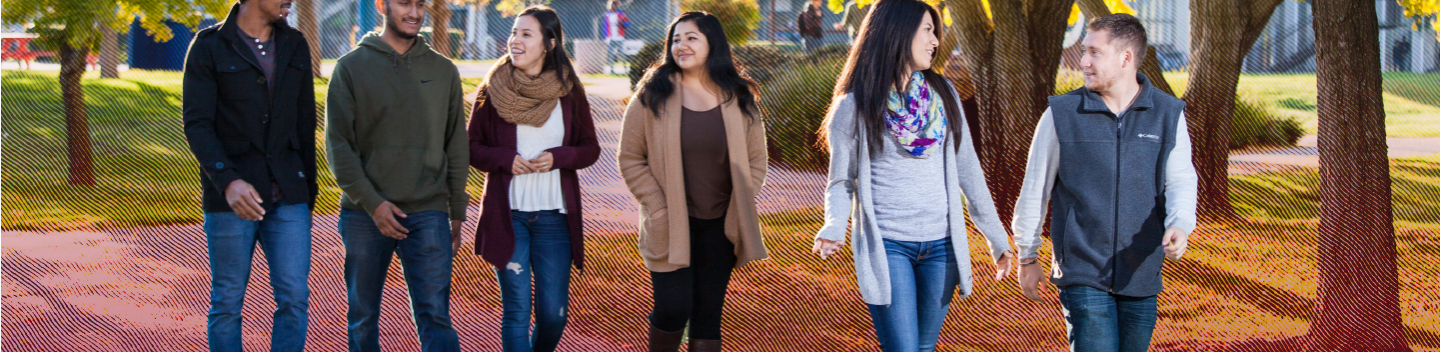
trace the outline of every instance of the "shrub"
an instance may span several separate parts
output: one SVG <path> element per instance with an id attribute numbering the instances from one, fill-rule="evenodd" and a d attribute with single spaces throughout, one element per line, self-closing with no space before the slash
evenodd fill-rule
<path id="1" fill-rule="evenodd" d="M 638 90 L 637 84 L 649 68 L 653 65 L 660 62 L 660 60 L 665 53 L 663 48 L 664 40 L 647 43 L 635 55 L 631 55 L 629 59 L 629 70 L 628 74 L 632 91 Z"/>
<path id="2" fill-rule="evenodd" d="M 742 45 L 755 36 L 754 31 L 759 28 L 759 22 L 760 18 L 759 7 L 756 0 L 683 0 L 679 7 L 684 11 L 706 11 L 716 16 L 723 26 L 725 35 L 732 47 Z"/>
<path id="3" fill-rule="evenodd" d="M 1280 117 L 1271 107 L 1253 102 L 1246 96 L 1237 96 L 1235 113 L 1231 132 L 1230 149 L 1238 149 L 1253 145 L 1272 145 L 1293 146 L 1303 133 L 1299 121 L 1288 117 Z"/>
<path id="4" fill-rule="evenodd" d="M 782 67 L 784 74 L 762 84 L 759 106 L 767 125 L 767 135 L 771 160 L 799 169 L 823 170 L 828 162 L 828 154 L 816 146 L 816 133 L 829 107 L 832 92 L 844 61 L 839 57 L 828 57 L 817 63 L 793 64 Z"/>
<path id="5" fill-rule="evenodd" d="M 735 62 L 743 69 L 745 74 L 759 83 L 763 84 L 770 81 L 775 76 L 791 66 L 795 60 L 795 54 L 774 45 L 745 45 L 732 47 L 732 52 Z"/>

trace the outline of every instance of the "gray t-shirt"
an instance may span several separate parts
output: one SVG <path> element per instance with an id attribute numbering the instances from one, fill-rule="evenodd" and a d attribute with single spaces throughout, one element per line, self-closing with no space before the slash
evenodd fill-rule
<path id="1" fill-rule="evenodd" d="M 871 164 L 871 173 L 875 220 L 883 238 L 900 241 L 921 242 L 939 240 L 948 237 L 948 208 L 944 164 L 944 153 L 937 153 L 927 158 L 914 157 L 905 152 L 895 137 L 886 131 L 883 153 L 874 158 Z M 946 136 L 946 141 L 939 146 L 946 149 L 951 136 Z"/>

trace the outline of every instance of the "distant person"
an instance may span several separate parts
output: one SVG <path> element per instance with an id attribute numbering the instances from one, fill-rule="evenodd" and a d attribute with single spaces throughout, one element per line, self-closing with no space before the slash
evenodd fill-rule
<path id="1" fill-rule="evenodd" d="M 721 352 L 721 316 L 732 271 L 750 262 L 768 258 L 758 219 L 756 197 L 763 185 L 768 165 L 765 128 L 756 104 L 757 85 L 738 70 L 719 18 L 705 12 L 686 12 L 670 23 L 663 60 L 648 71 L 624 113 L 617 160 L 621 174 L 639 206 L 639 253 L 650 273 L 654 306 L 649 317 L 648 347 L 651 352 L 676 352 L 684 337 L 688 336 L 690 352 Z"/>
<path id="2" fill-rule="evenodd" d="M 199 31 L 190 46 L 183 69 L 182 105 L 184 130 L 189 147 L 199 163 L 204 229 L 208 250 L 211 282 L 206 334 L 210 351 L 240 351 L 242 347 L 242 310 L 256 245 L 265 253 L 276 306 L 270 336 L 270 351 L 304 351 L 308 327 L 308 275 L 311 269 L 312 211 L 318 190 L 316 168 L 316 106 L 311 61 L 306 38 L 284 20 L 291 11 L 286 0 L 242 0 L 232 7 L 222 24 Z"/>
<path id="3" fill-rule="evenodd" d="M 603 15 L 601 32 L 607 45 L 605 73 L 619 73 L 613 69 L 614 65 L 617 59 L 625 59 L 624 47 L 625 37 L 625 31 L 630 25 L 627 14 L 619 9 L 620 4 L 620 0 L 609 0 L 607 6 L 607 10 Z"/>
<path id="4" fill-rule="evenodd" d="M 344 277 L 348 302 L 347 327 L 349 351 L 379 351 L 381 299 L 392 257 L 398 256 L 403 270 L 413 321 L 421 351 L 460 351 L 458 334 L 451 320 L 450 301 L 453 258 L 457 250 L 469 200 L 466 190 L 470 158 L 462 83 L 454 62 L 433 50 L 419 33 L 428 5 L 424 0 L 375 0 L 385 27 L 362 38 L 360 45 L 340 58 L 334 67 L 327 98 L 326 113 L 327 160 L 342 194 L 338 228 L 345 250 Z"/>
<path id="5" fill-rule="evenodd" d="M 1012 269 L 1015 255 L 991 197 L 959 97 L 953 85 L 931 67 L 944 29 L 939 12 L 921 0 L 883 0 L 875 5 L 840 74 L 831 107 L 820 133 L 830 154 L 829 181 L 825 193 L 824 223 L 814 237 L 812 251 L 824 260 L 836 255 L 845 244 L 848 229 L 858 287 L 869 312 L 882 352 L 934 351 L 955 290 L 963 297 L 973 294 L 970 248 L 966 223 L 967 216 L 984 237 L 988 254 L 997 266 L 995 280 L 1002 280 Z"/>
<path id="6" fill-rule="evenodd" d="M 1058 287 L 1071 351 L 1147 351 L 1157 319 L 1157 296 L 1162 290 L 1161 268 L 1165 258 L 1181 260 L 1196 224 L 1197 178 L 1191 158 L 1191 145 L 1184 115 L 1184 102 L 1155 88 L 1144 74 L 1136 72 L 1146 53 L 1147 35 L 1139 19 L 1124 13 L 1098 17 L 1087 25 L 1081 62 L 1085 86 L 1049 99 L 1050 107 L 1042 113 L 1034 134 L 1023 184 L 1015 207 L 1012 228 L 1020 253 L 1020 286 L 1025 297 L 1037 302 L 1042 300 L 1037 288 L 1045 273 L 1038 261 L 1042 229 L 1049 208 L 1050 237 L 1054 251 L 1050 281 Z"/>
<path id="7" fill-rule="evenodd" d="M 846 2 L 843 13 L 841 14 L 842 20 L 834 24 L 834 28 L 838 30 L 845 29 L 851 42 L 854 42 L 863 21 L 870 8 L 869 4 L 863 7 L 859 6 L 856 0 L 850 0 Z"/>
<path id="8" fill-rule="evenodd" d="M 820 0 L 810 0 L 805 6 L 803 11 L 798 14 L 796 20 L 798 31 L 800 35 L 804 49 L 807 53 L 812 52 L 822 45 L 824 32 L 822 24 L 823 14 L 820 9 Z"/>
<path id="9" fill-rule="evenodd" d="M 554 351 L 558 346 L 567 323 L 572 266 L 584 269 L 581 187 L 576 170 L 591 166 L 601 153 L 584 88 L 564 48 L 564 32 L 558 15 L 552 8 L 537 4 L 517 14 L 508 41 L 509 52 L 496 63 L 478 89 L 468 131 L 470 147 L 470 165 L 486 175 L 479 223 L 476 230 L 475 252 L 494 267 L 501 297 L 500 340 L 503 351 Z"/>
<path id="10" fill-rule="evenodd" d="M 1411 42 L 1407 39 L 1402 39 L 1402 40 L 1395 42 L 1392 52 L 1392 60 L 1397 71 L 1408 72 L 1410 69 L 1410 64 Z"/>

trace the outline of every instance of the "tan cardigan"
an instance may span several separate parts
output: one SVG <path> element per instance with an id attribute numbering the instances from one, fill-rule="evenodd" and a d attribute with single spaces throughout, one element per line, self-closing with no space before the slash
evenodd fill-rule
<path id="1" fill-rule="evenodd" d="M 658 118 L 638 101 L 638 93 L 631 98 L 624 115 L 618 160 L 620 171 L 627 185 L 639 204 L 639 250 L 647 268 L 655 272 L 669 272 L 690 266 L 690 243 L 687 208 L 680 149 L 680 118 L 682 106 L 679 81 L 675 90 L 661 108 L 662 116 Z M 726 236 L 734 244 L 738 267 L 751 261 L 768 258 L 760 229 L 755 198 L 763 184 L 767 166 L 765 127 L 758 115 L 752 120 L 743 115 L 736 102 L 722 102 L 722 113 L 729 153 L 733 188 L 724 223 Z M 748 154 L 748 159 L 732 157 Z"/>

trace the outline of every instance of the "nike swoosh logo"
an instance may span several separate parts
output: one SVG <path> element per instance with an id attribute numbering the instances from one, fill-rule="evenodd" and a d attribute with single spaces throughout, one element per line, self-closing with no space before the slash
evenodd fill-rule
<path id="1" fill-rule="evenodd" d="M 423 83 L 427 83 L 434 80 L 421 80 L 422 81 L 419 83 L 425 84 Z"/>

